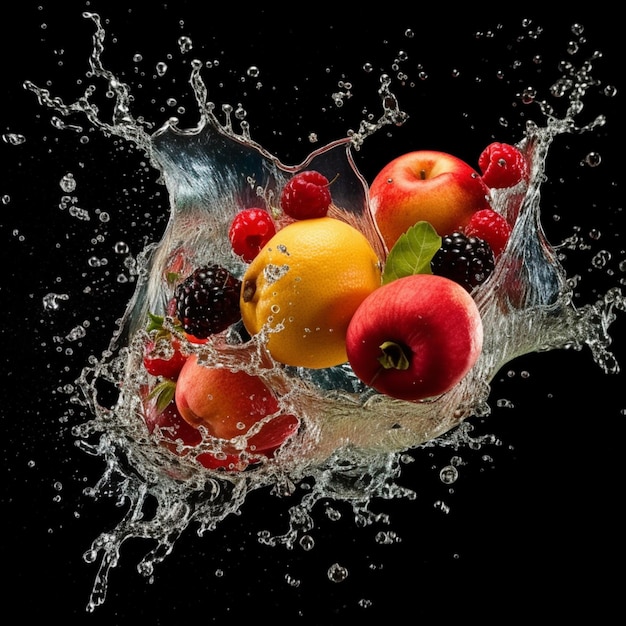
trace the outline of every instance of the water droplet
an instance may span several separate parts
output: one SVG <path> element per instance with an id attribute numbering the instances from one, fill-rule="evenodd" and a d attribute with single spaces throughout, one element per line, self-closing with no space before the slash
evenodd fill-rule
<path id="1" fill-rule="evenodd" d="M 611 253 L 607 250 L 600 250 L 593 258 L 591 262 L 592 266 L 597 269 L 601 269 L 605 267 L 611 259 L 612 257 Z"/>
<path id="2" fill-rule="evenodd" d="M 578 51 L 579 47 L 578 43 L 574 41 L 570 41 L 567 47 L 567 51 L 570 55 L 574 55 Z"/>
<path id="3" fill-rule="evenodd" d="M 375 539 L 376 542 L 382 545 L 389 545 L 400 542 L 400 539 L 397 534 L 393 531 L 381 531 L 376 534 Z"/>
<path id="4" fill-rule="evenodd" d="M 43 306 L 44 310 L 49 311 L 57 311 L 60 307 L 60 301 L 64 301 L 69 299 L 69 294 L 59 294 L 50 292 L 43 297 Z"/>
<path id="5" fill-rule="evenodd" d="M 73 173 L 66 173 L 62 178 L 59 183 L 61 188 L 67 193 L 73 192 L 76 188 L 76 183 Z"/>
<path id="6" fill-rule="evenodd" d="M 123 241 L 119 241 L 115 243 L 114 248 L 115 253 L 120 254 L 128 254 L 129 252 L 129 247 L 127 243 Z"/>
<path id="7" fill-rule="evenodd" d="M 10 203 L 11 199 L 9 195 L 8 194 L 4 194 L 1 199 L 2 203 L 2 204 L 6 205 Z"/>
<path id="8" fill-rule="evenodd" d="M 536 97 L 536 91 L 532 87 L 528 87 L 522 92 L 521 97 L 523 104 L 529 104 L 533 103 Z"/>
<path id="9" fill-rule="evenodd" d="M 260 74 L 260 69 L 256 66 L 250 66 L 247 70 L 246 72 L 249 77 L 254 78 L 258 78 Z"/>
<path id="10" fill-rule="evenodd" d="M 438 500 L 433 503 L 433 506 L 441 511 L 447 515 L 450 511 L 450 507 L 442 501 Z"/>
<path id="11" fill-rule="evenodd" d="M 164 76 L 167 71 L 168 68 L 166 63 L 164 62 L 158 62 L 156 65 L 156 71 L 158 76 L 160 77 Z"/>
<path id="12" fill-rule="evenodd" d="M 69 341 L 75 341 L 86 336 L 86 332 L 84 327 L 80 325 L 75 327 L 66 335 L 65 339 Z"/>
<path id="13" fill-rule="evenodd" d="M 591 152 L 586 155 L 584 162 L 585 164 L 591 167 L 596 167 L 600 164 L 602 159 L 600 154 L 596 152 Z"/>
<path id="14" fill-rule="evenodd" d="M 457 468 L 452 465 L 447 465 L 440 470 L 439 477 L 441 481 L 445 484 L 451 484 L 455 482 L 458 478 L 459 474 Z"/>
<path id="15" fill-rule="evenodd" d="M 314 538 L 309 535 L 304 535 L 300 538 L 299 542 L 300 546 L 306 551 L 310 551 L 314 547 L 315 543 Z"/>
<path id="16" fill-rule="evenodd" d="M 327 575 L 330 581 L 337 583 L 342 582 L 347 578 L 348 574 L 348 570 L 344 567 L 337 563 L 332 564 L 328 570 Z"/>
<path id="17" fill-rule="evenodd" d="M 90 549 L 83 554 L 83 558 L 85 562 L 89 563 L 93 563 L 96 561 L 98 553 L 96 549 Z"/>
<path id="18" fill-rule="evenodd" d="M 15 133 L 6 133 L 1 136 L 4 142 L 15 146 L 23 144 L 26 140 L 25 136 L 21 134 Z"/>
<path id="19" fill-rule="evenodd" d="M 190 51 L 193 47 L 192 40 L 187 36 L 182 36 L 178 38 L 178 43 L 181 53 L 185 53 Z"/>
<path id="20" fill-rule="evenodd" d="M 330 506 L 327 506 L 325 511 L 328 518 L 333 521 L 337 521 L 342 518 L 341 517 L 341 512 L 335 508 Z"/>

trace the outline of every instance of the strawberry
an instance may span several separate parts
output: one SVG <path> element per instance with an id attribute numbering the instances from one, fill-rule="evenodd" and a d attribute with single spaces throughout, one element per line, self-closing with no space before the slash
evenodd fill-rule
<path id="1" fill-rule="evenodd" d="M 276 227 L 270 215 L 266 210 L 258 208 L 249 208 L 241 211 L 236 215 L 231 224 L 229 230 L 229 237 L 233 251 L 247 263 L 251 262 L 265 244 L 276 232 Z"/>
<path id="2" fill-rule="evenodd" d="M 284 213 L 295 219 L 306 219 L 323 217 L 327 214 L 331 201 L 328 179 L 319 172 L 312 170 L 305 170 L 295 175 L 286 183 L 281 194 L 281 205 Z"/>
<path id="3" fill-rule="evenodd" d="M 147 331 L 151 333 L 151 339 L 144 345 L 143 363 L 147 372 L 153 376 L 175 381 L 185 362 L 187 357 L 181 353 L 179 341 L 167 330 L 163 327 L 164 317 L 157 315 L 148 312 L 149 321 L 147 325 Z"/>
<path id="4" fill-rule="evenodd" d="M 175 381 L 185 362 L 187 357 L 181 353 L 179 342 L 175 339 L 170 340 L 166 337 L 159 337 L 155 341 L 151 341 L 146 344 L 143 360 L 146 370 L 152 375 L 156 377 L 161 377 Z"/>
<path id="5" fill-rule="evenodd" d="M 464 231 L 467 236 L 472 236 L 488 242 L 496 258 L 501 254 L 509 238 L 511 231 L 511 227 L 507 220 L 501 215 L 492 209 L 483 209 L 474 213 L 465 227 Z"/>
<path id="6" fill-rule="evenodd" d="M 501 188 L 512 187 L 524 179 L 527 179 L 529 174 L 527 160 L 520 150 L 514 146 L 509 144 L 496 142 L 487 146 L 480 155 L 478 162 L 482 175 L 483 182 L 490 188 Z"/>

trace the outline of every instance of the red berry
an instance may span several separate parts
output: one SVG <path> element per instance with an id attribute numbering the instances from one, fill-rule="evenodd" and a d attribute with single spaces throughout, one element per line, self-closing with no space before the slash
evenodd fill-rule
<path id="1" fill-rule="evenodd" d="M 511 227 L 507 220 L 501 215 L 492 209 L 483 209 L 474 213 L 470 219 L 464 230 L 466 235 L 476 237 L 486 241 L 490 246 L 496 258 L 499 256 L 505 247 L 511 233 Z"/>
<path id="2" fill-rule="evenodd" d="M 316 171 L 308 170 L 294 175 L 284 186 L 281 196 L 281 205 L 284 213 L 295 219 L 306 219 L 322 217 L 326 215 L 331 202 L 331 197 L 328 178 Z"/>
<path id="3" fill-rule="evenodd" d="M 256 256 L 262 247 L 269 241 L 276 231 L 275 225 L 270 215 L 266 210 L 258 208 L 249 208 L 241 211 L 236 215 L 231 224 L 229 231 L 229 238 L 234 252 L 246 262 L 251 262 Z"/>
<path id="4" fill-rule="evenodd" d="M 181 353 L 179 342 L 175 339 L 170 342 L 169 337 L 161 337 L 146 344 L 143 360 L 146 369 L 152 376 L 163 377 L 175 381 L 185 362 L 187 357 Z"/>
<path id="5" fill-rule="evenodd" d="M 528 163 L 525 157 L 518 148 L 512 145 L 504 143 L 492 143 L 484 149 L 479 158 L 478 163 L 482 173 L 483 182 L 490 188 L 501 188 L 512 187 L 524 179 L 528 179 Z"/>

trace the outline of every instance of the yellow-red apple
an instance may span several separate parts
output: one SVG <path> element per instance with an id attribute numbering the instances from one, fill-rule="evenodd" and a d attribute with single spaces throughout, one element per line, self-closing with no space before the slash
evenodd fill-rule
<path id="1" fill-rule="evenodd" d="M 417 222 L 423 220 L 430 222 L 441 237 L 465 226 L 474 212 L 489 207 L 489 191 L 478 172 L 464 161 L 450 154 L 438 151 L 421 150 L 407 153 L 392 160 L 374 178 L 369 191 L 371 212 L 386 245 L 389 250 L 401 234 Z"/>
<path id="2" fill-rule="evenodd" d="M 381 393 L 403 400 L 416 401 L 441 395 L 456 385 L 473 367 L 481 352 L 483 341 L 483 326 L 479 311 L 473 299 L 461 285 L 445 277 L 429 274 L 414 274 L 397 279 L 380 287 L 369 295 L 357 309 L 348 327 L 346 345 L 350 365 L 358 378 Z"/>

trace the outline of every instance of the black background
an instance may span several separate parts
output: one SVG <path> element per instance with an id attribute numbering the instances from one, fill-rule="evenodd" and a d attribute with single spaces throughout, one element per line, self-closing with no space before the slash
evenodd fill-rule
<path id="1" fill-rule="evenodd" d="M 396 88 L 401 104 L 412 115 L 404 127 L 385 129 L 367 141 L 357 161 L 369 181 L 387 161 L 405 151 L 426 147 L 451 152 L 475 165 L 481 149 L 492 141 L 517 141 L 538 108 L 522 104 L 519 95 L 527 86 L 547 90 L 577 22 L 584 26 L 589 50 L 603 50 L 594 75 L 619 89 L 613 99 L 590 93 L 587 116 L 606 113 L 607 125 L 596 133 L 557 140 L 550 158 L 544 192 L 544 226 L 550 241 L 558 242 L 577 225 L 587 249 L 565 254 L 567 273 L 582 276 L 577 296 L 582 305 L 619 282 L 624 243 L 621 141 L 624 129 L 619 20 L 612 13 L 544 15 L 530 11 L 506 18 L 486 13 L 414 14 L 389 7 L 361 8 L 340 22 L 336 8 L 310 4 L 305 11 L 212 7 L 200 2 L 157 3 L 149 8 L 133 1 L 118 9 L 105 2 L 59 3 L 22 2 L 4 12 L 2 30 L 2 133 L 23 133 L 26 143 L 14 146 L 2 141 L 0 229 L 2 236 L 2 333 L 1 484 L 0 599 L 25 619 L 57 618 L 79 624 L 179 623 L 188 618 L 218 624 L 276 618 L 276 623 L 341 624 L 347 619 L 409 618 L 416 623 L 447 623 L 467 617 L 505 624 L 516 617 L 593 617 L 598 624 L 619 609 L 623 558 L 623 508 L 624 374 L 604 375 L 587 349 L 526 355 L 509 364 L 493 382 L 493 414 L 475 423 L 477 434 L 492 434 L 498 443 L 459 451 L 438 447 L 418 451 L 399 481 L 417 492 L 415 501 L 372 502 L 372 510 L 389 513 L 391 525 L 357 528 L 344 504 L 333 504 L 343 515 L 337 522 L 317 510 L 314 550 L 267 548 L 256 541 L 259 529 L 286 530 L 287 504 L 263 492 L 251 495 L 239 517 L 226 520 L 215 532 L 199 538 L 191 528 L 148 583 L 134 568 L 149 546 L 130 541 L 123 546 L 119 567 L 113 571 L 106 603 L 93 614 L 84 612 L 97 568 L 81 558 L 95 536 L 115 523 L 121 512 L 112 500 L 93 501 L 82 493 L 102 476 L 102 462 L 76 449 L 68 427 L 84 418 L 66 391 L 89 358 L 104 351 L 134 286 L 118 282 L 125 256 L 114 252 L 114 241 L 128 242 L 132 255 L 161 234 L 167 214 L 167 199 L 140 153 L 89 128 L 83 118 L 65 120 L 85 126 L 83 134 L 54 129 L 48 112 L 21 85 L 28 79 L 70 102 L 82 94 L 93 27 L 80 13 L 86 8 L 102 15 L 107 33 L 105 63 L 131 85 L 138 113 L 161 123 L 176 113 L 185 127 L 198 122 L 187 81 L 190 58 L 221 61 L 206 77 L 212 100 L 245 105 L 254 138 L 286 163 L 298 163 L 315 147 L 342 136 L 361 121 L 364 109 L 380 115 L 376 93 L 378 76 L 391 68 L 402 49 L 410 56 L 399 65 L 416 85 Z M 60 179 L 67 172 L 75 173 L 79 203 L 93 218 L 83 223 L 61 208 Z M 455 453 L 464 460 L 452 491 L 437 476 Z M 624 320 L 619 316 L 612 329 L 616 357 L 625 363 Z M 351 82 L 353 95 L 338 109 L 330 98 L 341 82 Z M 56 312 L 45 311 L 41 299 L 49 292 L 68 294 Z M 335 561 L 348 568 L 347 580 L 331 583 L 325 573 Z M 613 254 L 606 269 L 591 269 L 590 259 L 602 248 Z M 62 338 L 87 320 L 85 339 L 71 342 Z M 597 168 L 580 165 L 587 153 L 596 151 L 603 157 Z M 379 530 L 393 531 L 398 539 L 385 546 L 374 539 Z M 189 35 L 194 50 L 181 56 L 176 39 Z M 245 75 L 251 65 L 260 67 L 260 89 Z M 163 79 L 154 76 L 157 61 L 169 63 Z M 91 267 L 88 258 L 108 258 L 107 266 Z M 318 134 L 318 144 L 307 141 L 310 131 Z M 111 216 L 107 223 L 97 218 L 104 210 Z"/>

